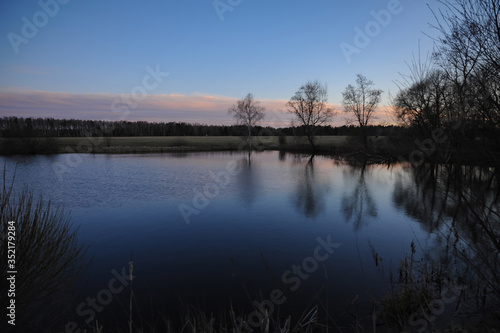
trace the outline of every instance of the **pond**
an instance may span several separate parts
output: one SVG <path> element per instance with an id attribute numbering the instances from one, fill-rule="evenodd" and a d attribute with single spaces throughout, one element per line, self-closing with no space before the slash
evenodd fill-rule
<path id="1" fill-rule="evenodd" d="M 133 260 L 134 315 L 147 321 L 158 315 L 174 317 L 185 304 L 210 312 L 227 312 L 231 305 L 241 313 L 250 315 L 255 308 L 267 308 L 269 312 L 298 315 L 317 306 L 326 309 L 337 325 L 348 325 L 356 318 L 369 316 L 373 299 L 384 295 L 390 288 L 388 275 L 397 271 L 400 260 L 412 252 L 412 241 L 416 258 L 442 260 L 444 234 L 454 220 L 451 207 L 457 204 L 453 188 L 436 174 L 445 170 L 438 166 L 419 173 L 409 164 L 371 164 L 349 163 L 327 156 L 311 156 L 274 152 L 219 152 L 174 154 L 17 156 L 0 158 L 7 168 L 7 180 L 16 172 L 15 189 L 26 187 L 70 212 L 72 222 L 78 226 L 79 243 L 90 246 L 87 255 L 93 260 L 78 285 L 70 311 L 80 326 L 94 314 L 101 322 L 116 319 L 126 324 L 129 308 L 129 260 Z M 498 197 L 491 199 L 488 193 L 498 191 L 490 184 L 484 195 L 498 207 Z M 98 299 L 96 307 L 89 303 L 88 298 Z"/>

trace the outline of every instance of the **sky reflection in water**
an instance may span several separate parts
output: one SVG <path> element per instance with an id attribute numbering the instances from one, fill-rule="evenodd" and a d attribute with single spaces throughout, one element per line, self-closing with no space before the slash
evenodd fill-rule
<path id="1" fill-rule="evenodd" d="M 417 240 L 419 255 L 432 250 L 434 237 L 422 223 L 422 217 L 405 209 L 402 197 L 412 195 L 404 190 L 414 182 L 410 170 L 400 165 L 351 165 L 321 156 L 314 157 L 270 152 L 248 153 L 208 153 L 128 155 L 79 155 L 80 163 L 67 169 L 60 180 L 53 169 L 55 163 L 66 163 L 70 155 L 14 157 L 1 157 L 7 164 L 9 178 L 17 162 L 16 188 L 24 186 L 71 211 L 72 221 L 80 226 L 79 235 L 81 242 L 90 246 L 89 255 L 95 257 L 85 280 L 87 289 L 81 294 L 82 301 L 105 286 L 111 277 L 110 270 L 126 268 L 132 252 L 134 263 L 134 291 L 143 310 L 160 309 L 171 311 L 182 302 L 194 302 L 203 308 L 227 307 L 230 302 L 247 306 L 260 290 L 265 298 L 273 288 L 289 289 L 292 284 L 283 282 L 282 274 L 312 255 L 319 238 L 329 237 L 341 246 L 293 292 L 287 294 L 293 304 L 308 305 L 316 292 L 326 285 L 332 309 L 341 317 L 357 294 L 362 303 L 383 292 L 384 284 L 372 258 L 370 244 L 388 264 L 391 260 L 395 263 L 409 251 L 411 240 Z M 122 294 L 103 313 L 126 303 L 128 295 Z M 180 205 L 192 208 L 189 225 L 179 210 Z M 212 199 L 200 199 L 206 188 Z M 215 175 L 225 173 L 226 177 L 217 183 Z M 227 171 L 236 166 L 231 175 Z"/>

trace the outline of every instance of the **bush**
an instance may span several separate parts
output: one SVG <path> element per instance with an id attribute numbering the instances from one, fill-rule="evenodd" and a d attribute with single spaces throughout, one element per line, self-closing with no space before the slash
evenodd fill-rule
<path id="1" fill-rule="evenodd" d="M 16 329 L 20 331 L 45 332 L 51 330 L 58 320 L 63 320 L 65 310 L 69 308 L 70 299 L 69 292 L 87 264 L 85 257 L 86 249 L 77 242 L 77 231 L 70 222 L 69 216 L 61 209 L 54 209 L 49 202 L 45 203 L 41 197 L 36 200 L 33 194 L 25 189 L 16 195 L 13 190 L 14 179 L 10 186 L 6 186 L 6 171 L 4 167 L 2 188 L 0 192 L 0 237 L 2 245 L 0 249 L 2 276 L 7 277 L 7 265 L 9 221 L 15 221 L 15 241 L 10 242 L 15 244 L 15 268 L 17 272 L 15 281 Z M 6 296 L 9 286 L 6 278 L 2 278 L 0 284 L 0 307 L 5 310 L 10 299 Z M 2 325 L 6 324 L 6 318 L 2 318 Z"/>

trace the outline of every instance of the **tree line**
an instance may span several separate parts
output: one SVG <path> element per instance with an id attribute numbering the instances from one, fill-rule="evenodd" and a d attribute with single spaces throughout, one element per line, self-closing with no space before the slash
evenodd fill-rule
<path id="1" fill-rule="evenodd" d="M 500 157 L 494 157 L 500 150 L 500 0 L 438 0 L 446 9 L 433 14 L 437 21 L 432 26 L 439 32 L 432 55 L 423 61 L 414 58 L 409 68 L 411 74 L 403 75 L 399 85 L 399 91 L 392 100 L 394 114 L 402 126 L 409 128 L 414 136 L 426 139 L 427 151 L 436 149 L 436 144 L 445 145 L 442 150 L 446 154 L 460 154 L 464 150 L 481 150 L 500 162 Z M 317 133 L 317 127 L 328 123 L 336 111 L 327 105 L 328 94 L 326 85 L 316 80 L 307 82 L 299 88 L 286 105 L 288 110 L 302 127 L 313 151 L 315 147 L 314 137 Z M 355 85 L 349 84 L 342 93 L 343 97 L 342 103 L 344 110 L 360 128 L 365 149 L 368 149 L 366 128 L 373 117 L 381 96 L 382 90 L 372 88 L 373 82 L 361 74 L 357 74 Z M 231 110 L 238 122 L 248 126 L 249 140 L 252 126 L 265 116 L 263 110 L 249 93 L 246 98 L 238 102 Z M 442 156 L 446 159 L 450 156 Z"/>
<path id="2" fill-rule="evenodd" d="M 418 136 L 433 137 L 437 130 L 446 138 L 445 143 L 449 151 L 462 152 L 464 149 L 482 151 L 499 162 L 500 138 L 500 0 L 439 0 L 447 10 L 434 13 L 437 21 L 433 26 L 440 34 L 435 40 L 434 52 L 423 61 L 414 58 L 409 66 L 411 74 L 403 76 L 398 94 L 394 97 L 395 114 L 401 123 L 412 128 Z"/>
<path id="3" fill-rule="evenodd" d="M 500 2 L 496 0 L 485 0 L 475 1 L 455 0 L 454 2 L 442 1 L 449 10 L 439 18 L 435 27 L 442 34 L 436 41 L 435 49 L 431 57 L 424 62 L 414 59 L 410 67 L 410 74 L 404 77 L 400 85 L 400 90 L 394 99 L 395 113 L 402 123 L 413 126 L 419 133 L 428 134 L 430 130 L 437 128 L 456 131 L 457 135 L 453 139 L 484 137 L 492 139 L 497 138 L 500 120 Z"/>
<path id="4" fill-rule="evenodd" d="M 135 121 L 112 121 L 69 119 L 4 117 L 0 119 L 0 135 L 3 137 L 19 138 L 40 137 L 80 137 L 99 136 L 112 137 L 135 136 L 220 136 L 243 135 L 245 129 L 241 126 L 234 126 L 191 124 L 180 122 L 157 122 Z"/>
<path id="5" fill-rule="evenodd" d="M 161 122 L 129 121 L 109 121 L 66 119 L 9 117 L 1 117 L 0 122 L 0 137 L 7 138 L 41 138 L 105 136 L 116 137 L 156 136 L 248 136 L 248 126 L 242 125 L 219 125 L 191 124 L 183 122 Z M 275 136 L 304 136 L 308 130 L 303 126 L 292 126 L 281 128 L 255 126 L 251 127 L 251 135 Z M 316 127 L 316 135 L 358 135 L 360 130 L 357 126 L 349 125 L 334 127 L 330 125 Z M 406 129 L 398 126 L 391 125 L 387 126 L 378 125 L 366 127 L 368 135 L 378 136 L 397 136 L 405 134 Z"/>

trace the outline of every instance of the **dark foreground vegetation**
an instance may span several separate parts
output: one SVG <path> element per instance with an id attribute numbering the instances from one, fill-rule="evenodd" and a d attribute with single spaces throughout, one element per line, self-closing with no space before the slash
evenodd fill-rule
<path id="1" fill-rule="evenodd" d="M 85 256 L 87 250 L 78 243 L 77 230 L 72 224 L 68 214 L 40 198 L 35 198 L 33 194 L 26 189 L 17 193 L 13 191 L 14 179 L 6 180 L 6 171 L 4 167 L 0 197 L 0 239 L 1 271 L 3 277 L 0 281 L 0 305 L 2 309 L 1 332 L 47 332 L 57 330 L 58 318 L 63 318 L 68 311 L 68 306 L 74 297 L 72 288 L 83 272 L 88 262 Z M 6 272 L 16 270 L 14 284 L 5 278 L 12 275 Z M 15 254 L 14 262 L 7 262 L 8 255 Z M 15 300 L 14 311 L 5 309 L 12 306 L 12 299 Z M 13 254 L 11 244 L 15 245 Z M 7 324 L 8 319 L 14 324 Z M 14 264 L 14 270 L 10 265 Z"/>

